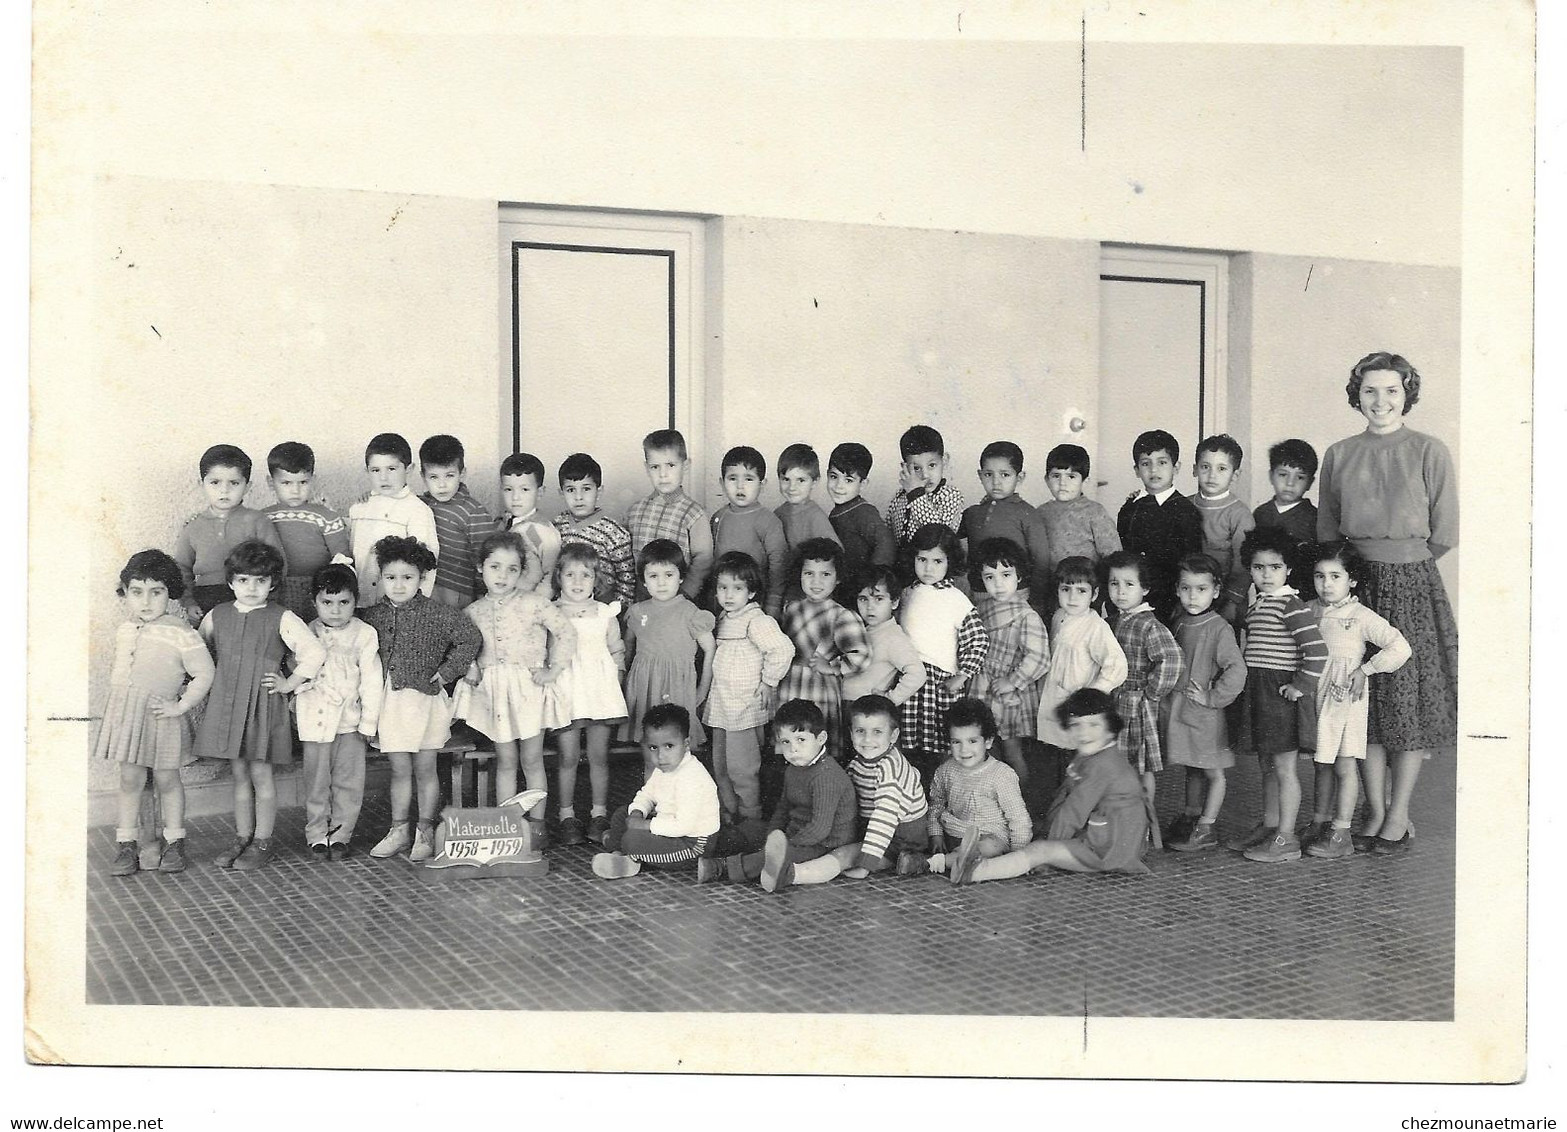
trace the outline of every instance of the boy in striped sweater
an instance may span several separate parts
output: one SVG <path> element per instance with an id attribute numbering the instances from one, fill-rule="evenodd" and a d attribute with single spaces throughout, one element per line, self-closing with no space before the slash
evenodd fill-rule
<path id="1" fill-rule="evenodd" d="M 1291 559 L 1297 551 L 1293 540 L 1284 529 L 1256 527 L 1241 545 L 1241 559 L 1248 567 L 1257 595 L 1245 615 L 1243 650 L 1248 675 L 1241 709 L 1241 729 L 1264 766 L 1263 814 L 1260 824 L 1248 834 L 1226 844 L 1254 862 L 1279 863 L 1300 859 L 1302 847 L 1294 829 L 1301 798 L 1296 766 L 1302 729 L 1301 716 L 1314 702 L 1316 685 L 1324 671 L 1329 654 L 1314 617 L 1288 582 Z M 1308 733 L 1314 737 L 1314 725 L 1307 719 Z"/>
<path id="2" fill-rule="evenodd" d="M 419 450 L 420 471 L 426 489 L 420 498 L 433 512 L 440 549 L 432 598 L 460 608 L 471 604 L 480 593 L 478 551 L 480 545 L 496 528 L 496 518 L 473 497 L 462 480 L 465 472 L 465 452 L 461 441 L 454 436 L 442 434 L 425 439 Z"/>
<path id="3" fill-rule="evenodd" d="M 936 770 L 930 790 L 928 824 L 932 854 L 927 864 L 931 872 L 947 872 L 948 848 L 956 849 L 971 834 L 971 851 L 984 859 L 1023 849 L 1032 838 L 1033 826 L 1022 796 L 1017 773 L 1006 763 L 992 756 L 991 751 L 999 730 L 994 716 L 986 703 L 970 696 L 954 701 L 947 718 L 951 757 Z M 949 879 L 959 882 L 955 871 Z"/>
<path id="4" fill-rule="evenodd" d="M 849 710 L 851 738 L 856 751 L 847 768 L 854 790 L 863 832 L 861 842 L 843 845 L 814 860 L 795 865 L 790 841 L 775 831 L 766 842 L 761 876 L 764 888 L 774 891 L 796 884 L 824 883 L 841 874 L 857 879 L 887 868 L 896 860 L 900 876 L 927 871 L 925 861 L 927 800 L 918 774 L 898 750 L 898 710 L 884 696 L 872 695 L 855 700 Z"/>

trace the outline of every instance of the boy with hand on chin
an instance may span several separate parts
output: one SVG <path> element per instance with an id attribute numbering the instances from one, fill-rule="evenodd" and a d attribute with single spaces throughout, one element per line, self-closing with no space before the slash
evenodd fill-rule
<path id="1" fill-rule="evenodd" d="M 1179 560 L 1202 551 L 1203 529 L 1201 516 L 1193 502 L 1175 489 L 1175 478 L 1179 468 L 1180 445 L 1174 437 L 1163 429 L 1141 433 L 1133 443 L 1134 469 L 1143 486 L 1121 508 L 1116 525 L 1124 550 L 1143 554 L 1153 571 L 1148 599 L 1160 621 L 1167 625 L 1176 610 L 1176 585 Z"/>
<path id="2" fill-rule="evenodd" d="M 734 883 L 761 878 L 765 890 L 775 892 L 784 859 L 794 866 L 793 883 L 807 884 L 832 878 L 839 870 L 835 862 L 831 867 L 815 865 L 833 850 L 854 840 L 855 791 L 842 767 L 827 755 L 827 722 L 819 706 L 796 698 L 781 705 L 774 719 L 776 743 L 785 760 L 784 787 L 770 821 L 766 851 L 732 855 L 724 861 L 702 857 L 697 863 L 697 883 L 708 883 L 725 876 Z M 772 870 L 765 868 L 769 852 L 774 862 Z"/>
<path id="3" fill-rule="evenodd" d="M 917 425 L 906 430 L 900 439 L 900 451 L 903 461 L 900 471 L 900 487 L 888 505 L 887 522 L 899 547 L 907 547 L 918 528 L 930 523 L 943 523 L 957 533 L 960 526 L 964 505 L 963 496 L 946 478 L 950 462 L 941 434 L 931 426 Z"/>

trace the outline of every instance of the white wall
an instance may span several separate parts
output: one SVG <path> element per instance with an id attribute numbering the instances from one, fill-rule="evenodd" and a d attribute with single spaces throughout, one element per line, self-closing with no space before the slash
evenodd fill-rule
<path id="1" fill-rule="evenodd" d="M 1099 246 L 1089 242 L 852 225 L 847 226 L 741 217 L 719 221 L 720 310 L 710 312 L 709 382 L 719 392 L 708 408 L 708 466 L 715 469 L 725 448 L 745 442 L 761 449 L 772 466 L 785 444 L 801 440 L 815 445 L 824 465 L 834 444 L 853 439 L 869 447 L 876 461 L 866 495 L 882 507 L 897 488 L 898 438 L 913 423 L 931 424 L 941 430 L 952 458 L 951 478 L 971 501 L 977 500 L 979 451 L 991 440 L 1011 439 L 1023 446 L 1029 479 L 1021 493 L 1032 502 L 1044 502 L 1044 455 L 1053 444 L 1070 441 L 1093 447 L 1094 435 L 1065 432 L 1066 410 L 1096 403 Z"/>
<path id="2" fill-rule="evenodd" d="M 258 2 L 237 9 L 190 4 L 105 6 L 39 26 L 40 65 L 64 79 L 76 91 L 84 114 L 54 122 L 57 138 L 81 121 L 95 170 L 174 178 L 314 185 L 540 203 L 795 218 L 1444 264 L 1458 262 L 1463 52 L 1453 48 L 1111 42 L 1109 16 L 1094 11 L 1086 71 L 1079 56 L 1077 11 L 1058 30 L 1064 42 L 544 36 L 514 34 L 537 16 L 481 32 L 409 34 L 438 22 L 426 7 L 376 13 L 374 30 L 325 12 L 305 22 Z"/>

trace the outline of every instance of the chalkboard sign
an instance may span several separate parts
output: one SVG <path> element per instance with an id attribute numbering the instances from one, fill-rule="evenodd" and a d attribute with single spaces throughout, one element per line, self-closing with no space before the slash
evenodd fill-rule
<path id="1" fill-rule="evenodd" d="M 421 864 L 431 875 L 447 879 L 473 879 L 493 877 L 538 877 L 548 873 L 548 862 L 534 845 L 532 828 L 526 814 L 546 796 L 544 791 L 530 790 L 517 794 L 494 807 L 470 808 L 447 807 L 443 812 L 434 832 L 434 856 Z"/>

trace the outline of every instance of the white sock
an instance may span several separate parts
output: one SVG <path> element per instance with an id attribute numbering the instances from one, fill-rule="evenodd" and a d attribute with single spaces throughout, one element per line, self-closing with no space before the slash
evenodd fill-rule
<path id="1" fill-rule="evenodd" d="M 559 819 L 563 821 L 574 818 L 574 807 L 570 806 L 564 806 L 559 811 Z"/>
<path id="2" fill-rule="evenodd" d="M 590 813 L 590 817 L 608 817 L 607 806 L 594 804 L 591 808 Z"/>
<path id="3" fill-rule="evenodd" d="M 186 835 L 185 828 L 166 827 L 163 832 L 164 839 L 170 842 L 184 839 Z"/>
<path id="4" fill-rule="evenodd" d="M 138 842 L 140 830 L 136 828 L 128 829 L 130 830 L 116 828 L 114 835 L 116 842 Z"/>
<path id="5" fill-rule="evenodd" d="M 946 855 L 942 853 L 937 853 L 929 856 L 928 861 L 929 870 L 933 873 L 945 873 L 947 865 Z"/>

